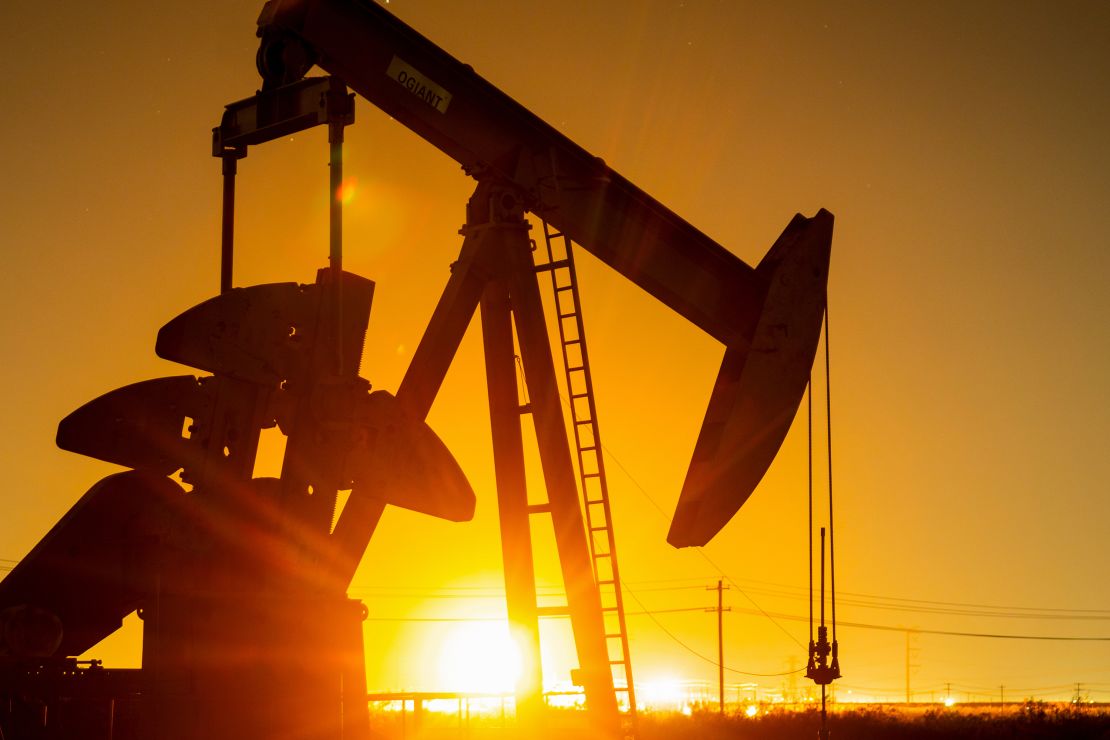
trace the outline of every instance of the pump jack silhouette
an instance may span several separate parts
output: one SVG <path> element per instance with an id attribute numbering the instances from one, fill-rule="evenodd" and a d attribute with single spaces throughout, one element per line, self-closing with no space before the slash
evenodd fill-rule
<path id="1" fill-rule="evenodd" d="M 678 547 L 704 544 L 724 526 L 753 491 L 777 452 L 805 391 L 823 316 L 833 218 L 823 209 L 811 218 L 796 215 L 756 268 L 747 265 L 376 4 L 363 0 L 271 0 L 259 16 L 261 93 L 226 107 L 212 150 L 223 162 L 225 204 L 220 294 L 176 317 L 158 333 L 157 355 L 209 373 L 154 379 L 119 388 L 76 410 L 59 425 L 58 446 L 130 468 L 93 486 L 0 585 L 5 640 L 0 691 L 10 700 L 0 722 L 6 736 L 37 738 L 368 738 L 360 606 L 345 591 L 387 503 L 455 521 L 471 518 L 476 498 L 455 459 L 424 421 L 474 311 L 481 314 L 510 623 L 531 665 L 517 689 L 518 716 L 529 722 L 543 715 L 538 619 L 556 611 L 570 617 L 591 726 L 604 737 L 622 733 L 613 670 L 625 673 L 629 703 L 635 707 L 617 564 L 570 243 L 578 244 L 723 343 L 726 349 L 667 540 Z M 396 395 L 372 388 L 357 372 L 375 285 L 342 269 L 341 201 L 333 197 L 329 264 L 311 285 L 277 284 L 232 288 L 234 188 L 238 162 L 252 146 L 319 124 L 329 127 L 332 194 L 341 182 L 343 129 L 355 119 L 349 87 L 459 162 L 478 184 L 467 206 L 461 253 Z M 115 630 L 137 608 L 143 620 L 143 668 L 132 672 L 77 666 L 72 659 Z M 538 607 L 528 520 L 534 515 L 551 516 L 567 598 L 566 607 Z M 571 399 L 578 468 L 576 475 L 537 276 L 552 275 L 564 363 Z M 534 422 L 548 501 L 531 505 L 525 490 L 522 417 Z M 252 479 L 260 433 L 276 425 L 289 438 L 280 478 Z M 536 263 L 527 213 L 543 221 L 549 259 Z M 520 405 L 514 364 L 518 344 L 530 402 Z M 340 491 L 351 492 L 338 518 L 335 505 Z M 332 76 L 304 78 L 315 63 Z"/>

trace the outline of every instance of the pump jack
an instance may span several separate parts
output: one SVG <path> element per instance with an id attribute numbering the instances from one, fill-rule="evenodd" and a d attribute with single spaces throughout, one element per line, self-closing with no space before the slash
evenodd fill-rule
<path id="1" fill-rule="evenodd" d="M 157 354 L 213 374 L 154 379 L 115 390 L 70 414 L 59 426 L 58 446 L 132 468 L 96 484 L 0 584 L 0 607 L 6 627 L 0 693 L 12 700 L 0 728 L 32 738 L 366 738 L 367 722 L 359 606 L 345 592 L 386 503 L 461 522 L 472 515 L 475 495 L 449 452 L 424 421 L 474 311 L 481 311 L 509 616 L 518 641 L 535 660 L 518 687 L 518 714 L 526 720 L 542 713 L 537 620 L 548 611 L 537 606 L 528 520 L 535 513 L 552 517 L 575 642 L 591 723 L 604 737 L 620 733 L 605 614 L 621 607 L 602 604 L 600 587 L 607 582 L 620 594 L 607 498 L 590 492 L 577 443 L 586 518 L 608 530 L 610 551 L 597 550 L 593 524 L 585 527 L 536 274 L 572 267 L 572 240 L 723 343 L 726 350 L 667 540 L 678 547 L 704 544 L 724 526 L 753 491 L 777 452 L 805 391 L 822 321 L 832 230 L 832 214 L 796 215 L 757 267 L 750 267 L 396 18 L 369 0 L 270 0 L 259 17 L 261 93 L 227 107 L 212 150 L 223 162 L 225 202 L 221 294 L 174 319 L 158 333 Z M 396 395 L 374 390 L 357 375 L 374 283 L 343 271 L 340 205 L 333 197 L 330 262 L 314 283 L 231 287 L 234 179 L 248 147 L 315 125 L 328 125 L 334 194 L 342 164 L 342 129 L 354 120 L 347 86 L 459 162 L 478 184 L 467 206 L 461 253 Z M 78 667 L 71 660 L 110 633 L 136 608 L 144 620 L 143 668 L 137 673 Z M 530 505 L 524 487 L 521 415 L 534 421 L 549 501 Z M 251 479 L 259 434 L 276 424 L 289 438 L 280 479 Z M 526 212 L 567 241 L 567 256 L 535 264 Z M 514 371 L 514 328 L 528 385 L 529 403 L 521 408 Z M 562 336 L 563 346 L 579 343 L 585 366 L 584 336 Z M 349 500 L 336 520 L 336 497 L 349 489 Z M 332 77 L 304 78 L 315 63 Z M 606 578 L 597 571 L 600 559 L 612 561 Z M 168 477 L 179 470 L 189 492 Z"/>

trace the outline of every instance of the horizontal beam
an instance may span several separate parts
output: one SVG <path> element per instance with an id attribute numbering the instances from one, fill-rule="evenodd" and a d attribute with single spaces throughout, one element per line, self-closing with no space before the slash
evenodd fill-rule
<path id="1" fill-rule="evenodd" d="M 254 96 L 227 105 L 219 126 L 213 129 L 213 156 L 245 155 L 246 147 L 285 137 L 316 126 L 334 122 L 348 125 L 354 122 L 353 95 L 347 94 L 345 85 L 330 76 L 304 79 L 280 88 L 262 92 Z"/>
<path id="2" fill-rule="evenodd" d="M 370 0 L 271 0 L 258 21 L 269 34 L 277 29 L 300 39 L 314 52 L 319 66 L 345 81 L 353 90 L 461 164 L 475 178 L 493 177 L 516 187 L 527 201 L 526 207 L 665 304 L 725 344 L 752 332 L 767 285 L 749 266 L 473 71 Z"/>

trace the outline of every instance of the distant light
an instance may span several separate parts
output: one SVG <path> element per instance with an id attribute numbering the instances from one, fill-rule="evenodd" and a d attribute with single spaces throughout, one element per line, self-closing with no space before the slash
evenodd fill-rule
<path id="1" fill-rule="evenodd" d="M 655 709 L 678 709 L 687 703 L 688 693 L 683 682 L 675 676 L 657 678 L 645 681 L 637 685 L 637 697 L 640 703 Z"/>
<path id="2" fill-rule="evenodd" d="M 692 707 L 688 704 L 684 704 L 681 711 L 683 715 L 688 716 L 692 716 Z"/>
<path id="3" fill-rule="evenodd" d="M 944 705 L 947 707 L 952 707 L 956 702 L 955 698 L 951 696 L 947 696 L 944 701 Z"/>
<path id="4" fill-rule="evenodd" d="M 748 705 L 745 711 L 746 716 L 750 717 L 754 717 L 758 714 L 758 710 L 757 706 L 753 705 Z"/>

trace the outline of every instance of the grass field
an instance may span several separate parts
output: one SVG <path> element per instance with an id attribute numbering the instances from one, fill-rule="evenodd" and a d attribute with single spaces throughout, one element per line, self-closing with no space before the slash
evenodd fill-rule
<path id="1" fill-rule="evenodd" d="M 865 707 L 834 711 L 829 718 L 830 735 L 839 740 L 992 740 L 1018 738 L 1034 740 L 1110 740 L 1110 709 L 1088 707 L 1076 708 L 1071 705 L 1023 705 L 1013 711 L 1005 712 L 970 709 L 935 709 L 911 711 L 881 707 Z M 771 711 L 753 718 L 706 716 L 644 717 L 638 737 L 642 740 L 656 740 L 686 738 L 752 740 L 793 740 L 816 737 L 821 720 L 816 712 Z"/>
<path id="2" fill-rule="evenodd" d="M 946 708 L 933 706 L 908 708 L 888 705 L 837 706 L 829 715 L 830 737 L 841 740 L 1110 740 L 1110 705 L 1086 705 L 1027 703 L 1000 707 L 987 705 Z M 641 714 L 636 735 L 637 740 L 795 740 L 816 738 L 820 720 L 818 712 L 769 708 L 753 717 L 741 715 L 719 715 L 713 712 Z M 536 738 L 591 738 L 591 734 L 580 724 L 581 716 L 578 712 L 555 712 L 543 732 L 512 729 L 511 721 L 495 716 L 473 716 L 468 719 L 450 714 L 425 714 L 419 725 L 411 714 L 403 717 L 398 712 L 380 712 L 372 715 L 373 736 L 378 740 L 520 740 Z"/>

